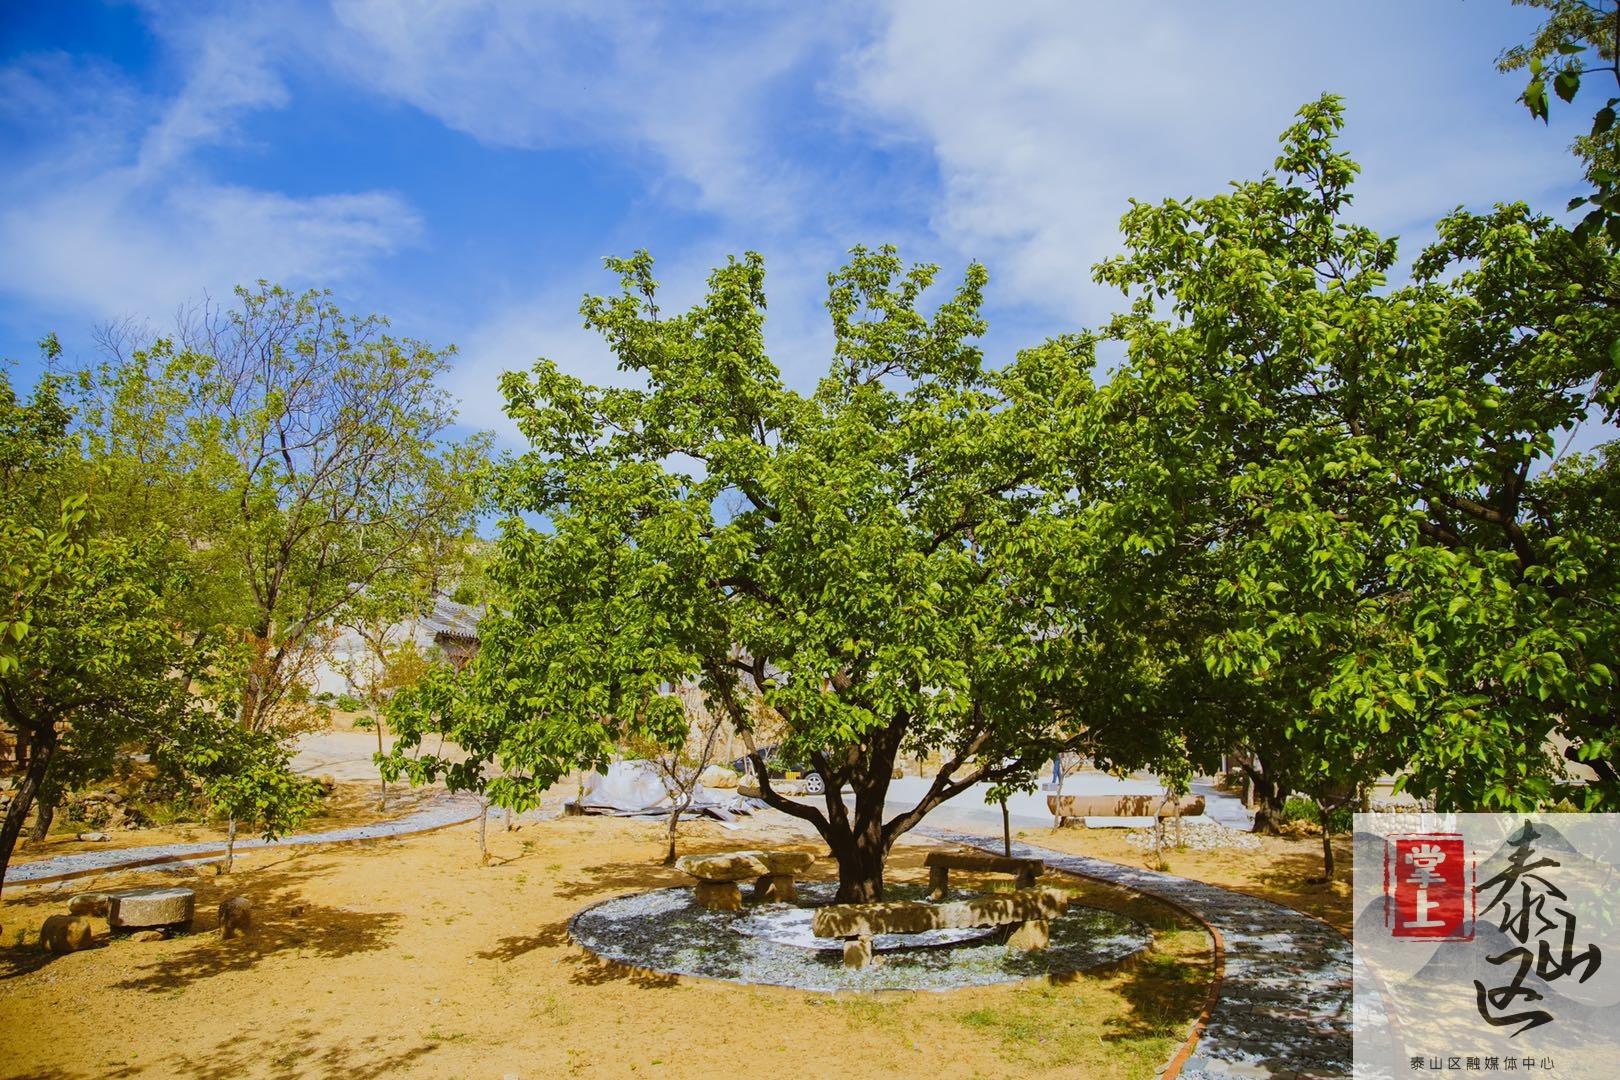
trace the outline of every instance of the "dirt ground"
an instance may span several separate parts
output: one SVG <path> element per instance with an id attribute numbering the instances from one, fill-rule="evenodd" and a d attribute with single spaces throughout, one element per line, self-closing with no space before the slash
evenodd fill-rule
<path id="1" fill-rule="evenodd" d="M 1151 1077 L 1176 1049 L 1205 1000 L 1210 972 L 1208 935 L 1163 905 L 1100 887 L 1083 888 L 1082 901 L 1125 910 L 1155 927 L 1154 947 L 1120 966 L 1057 983 L 1045 980 L 941 994 L 826 995 L 640 973 L 598 961 L 567 940 L 566 921 L 577 910 L 610 896 L 684 882 L 684 875 L 659 867 L 660 825 L 619 819 L 563 818 L 490 834 L 495 865 L 480 869 L 472 825 L 402 839 L 259 854 L 222 879 L 209 867 L 130 873 L 6 891 L 0 906 L 0 1075 L 61 1080 L 95 1077 L 382 1077 L 724 1076 Z M 102 946 L 53 959 L 33 946 L 39 924 L 78 891 L 183 882 L 199 892 L 194 932 L 162 942 L 106 941 L 104 922 L 94 920 Z M 707 821 L 682 828 L 686 852 L 768 845 L 826 853 L 818 841 L 775 817 L 731 832 Z M 256 929 L 244 942 L 222 942 L 213 931 L 218 901 L 236 893 L 252 899 Z M 890 877 L 924 881 L 923 842 L 897 848 Z M 821 858 L 809 876 L 834 877 L 832 860 Z"/>
<path id="2" fill-rule="evenodd" d="M 1172 845 L 1164 851 L 1169 872 L 1271 900 L 1319 918 L 1349 936 L 1353 922 L 1350 836 L 1341 834 L 1333 839 L 1337 874 L 1331 884 L 1313 884 L 1308 879 L 1321 876 L 1323 868 L 1320 835 L 1295 839 L 1260 835 L 1259 850 L 1176 851 Z M 1075 854 L 1087 855 L 1136 866 L 1150 867 L 1153 855 L 1128 845 L 1125 829 L 1093 829 L 1072 825 L 1059 829 L 1022 829 L 1016 835 L 1026 842 Z"/>

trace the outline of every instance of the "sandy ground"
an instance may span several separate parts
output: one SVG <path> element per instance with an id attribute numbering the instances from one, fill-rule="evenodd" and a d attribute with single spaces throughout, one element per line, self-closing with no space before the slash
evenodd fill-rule
<path id="1" fill-rule="evenodd" d="M 823 995 L 639 973 L 596 961 L 566 938 L 567 917 L 600 898 L 683 882 L 683 875 L 659 867 L 660 825 L 619 819 L 564 818 L 490 833 L 495 865 L 479 868 L 473 825 L 403 839 L 284 852 L 252 861 L 222 879 L 210 868 L 146 871 L 6 891 L 0 907 L 0 1073 L 13 1077 L 382 1077 L 728 1076 L 1151 1077 L 1173 1051 L 1202 1004 L 1210 974 L 1207 936 L 1161 905 L 1094 887 L 1086 901 L 1126 910 L 1156 927 L 1154 949 L 1114 969 L 1058 983 L 1036 982 L 939 994 Z M 195 932 L 156 944 L 120 940 L 54 959 L 31 945 L 40 922 L 85 889 L 180 882 L 199 891 Z M 787 818 L 765 814 L 739 831 L 702 821 L 683 829 L 683 850 L 719 850 L 760 844 L 825 852 Z M 237 893 L 253 900 L 257 929 L 245 942 L 221 942 L 212 931 L 218 900 Z M 921 842 L 897 848 L 890 876 L 923 880 Z M 833 877 L 832 861 L 821 858 L 810 876 Z"/>

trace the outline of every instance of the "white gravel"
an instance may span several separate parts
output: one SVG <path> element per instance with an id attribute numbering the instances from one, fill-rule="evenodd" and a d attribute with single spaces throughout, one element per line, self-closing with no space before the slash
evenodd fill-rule
<path id="1" fill-rule="evenodd" d="M 940 991 L 1085 970 L 1123 959 L 1147 947 L 1152 934 L 1143 924 L 1117 913 L 1076 905 L 1053 923 L 1050 949 L 1025 953 L 988 940 L 887 952 L 878 964 L 862 969 L 844 968 L 840 952 L 799 946 L 736 932 L 735 923 L 781 905 L 756 908 L 742 915 L 707 910 L 696 904 L 690 888 L 674 888 L 621 897 L 583 910 L 569 922 L 575 942 L 601 957 L 643 969 L 750 984 L 770 984 L 815 991 L 898 989 Z M 801 901 L 808 905 L 829 903 L 837 889 L 830 883 L 800 884 Z M 890 885 L 886 890 L 886 899 L 920 899 L 926 891 L 920 886 Z"/>
<path id="2" fill-rule="evenodd" d="M 1259 838 L 1252 833 L 1235 830 L 1216 823 L 1198 824 L 1182 824 L 1181 831 L 1182 847 L 1187 850 L 1203 851 L 1229 849 L 1234 850 L 1256 850 L 1261 846 Z M 1146 828 L 1130 831 L 1125 837 L 1127 844 L 1140 850 L 1152 851 L 1155 843 L 1154 829 Z M 1174 823 L 1167 823 L 1164 829 L 1163 842 L 1166 850 L 1175 850 L 1177 837 Z"/>

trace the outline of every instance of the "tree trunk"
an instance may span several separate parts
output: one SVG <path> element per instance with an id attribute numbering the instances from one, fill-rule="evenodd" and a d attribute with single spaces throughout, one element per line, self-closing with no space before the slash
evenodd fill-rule
<path id="1" fill-rule="evenodd" d="M 35 820 L 30 833 L 30 841 L 39 843 L 45 839 L 53 822 L 56 808 L 54 802 L 43 799 L 37 801 Z"/>
<path id="2" fill-rule="evenodd" d="M 839 887 L 835 897 L 835 903 L 870 903 L 882 900 L 884 884 L 884 866 L 887 850 L 880 824 L 876 827 L 840 835 L 836 832 L 827 838 L 839 868 Z"/>
<path id="3" fill-rule="evenodd" d="M 1053 829 L 1060 828 L 1063 820 L 1061 814 L 1065 774 L 1062 765 L 1062 757 L 1060 753 L 1057 762 L 1055 789 L 1055 807 L 1053 819 Z"/>
<path id="4" fill-rule="evenodd" d="M 480 865 L 486 868 L 489 864 L 489 853 L 487 845 L 487 819 L 490 804 L 487 799 L 482 801 L 481 810 L 479 818 L 479 831 L 478 835 L 481 858 Z"/>
<path id="5" fill-rule="evenodd" d="M 237 830 L 237 820 L 234 814 L 229 817 L 228 825 L 227 848 L 225 858 L 220 870 L 220 874 L 228 874 L 232 869 L 234 858 L 234 847 Z"/>
<path id="6" fill-rule="evenodd" d="M 1324 882 L 1332 882 L 1335 870 L 1334 854 L 1332 844 L 1332 835 L 1325 812 L 1322 816 L 1322 844 L 1323 850 Z"/>
<path id="7" fill-rule="evenodd" d="M 0 887 L 2 887 L 5 873 L 23 827 L 24 821 L 43 782 L 52 756 L 56 747 L 55 729 L 47 729 L 46 733 L 32 742 L 29 760 L 20 782 L 13 791 L 11 802 L 0 830 Z"/>
<path id="8" fill-rule="evenodd" d="M 1255 806 L 1253 832 L 1258 834 L 1277 835 L 1282 821 L 1283 804 L 1286 799 L 1286 794 L 1274 775 L 1262 772 L 1250 772 Z"/>
<path id="9" fill-rule="evenodd" d="M 378 753 L 379 757 L 384 754 L 383 719 L 374 705 L 374 725 L 377 735 Z M 386 810 L 387 790 L 387 781 L 386 776 L 380 776 L 380 789 L 379 810 Z"/>
<path id="10" fill-rule="evenodd" d="M 667 866 L 674 866 L 676 859 L 676 851 L 678 823 L 682 813 L 686 807 L 686 803 L 677 803 L 672 809 L 668 820 L 667 837 L 667 850 L 662 865 Z"/>
<path id="11" fill-rule="evenodd" d="M 1002 798 L 1001 807 L 1003 823 L 1004 855 L 1009 858 L 1012 856 L 1010 833 L 1010 818 L 1007 798 Z"/>

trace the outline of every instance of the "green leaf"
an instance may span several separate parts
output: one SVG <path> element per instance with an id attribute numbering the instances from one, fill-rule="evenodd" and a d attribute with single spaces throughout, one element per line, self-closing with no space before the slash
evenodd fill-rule
<path id="1" fill-rule="evenodd" d="M 1576 70 L 1566 69 L 1556 75 L 1554 81 L 1554 89 L 1558 96 L 1567 103 L 1572 101 L 1580 87 L 1580 75 Z"/>

